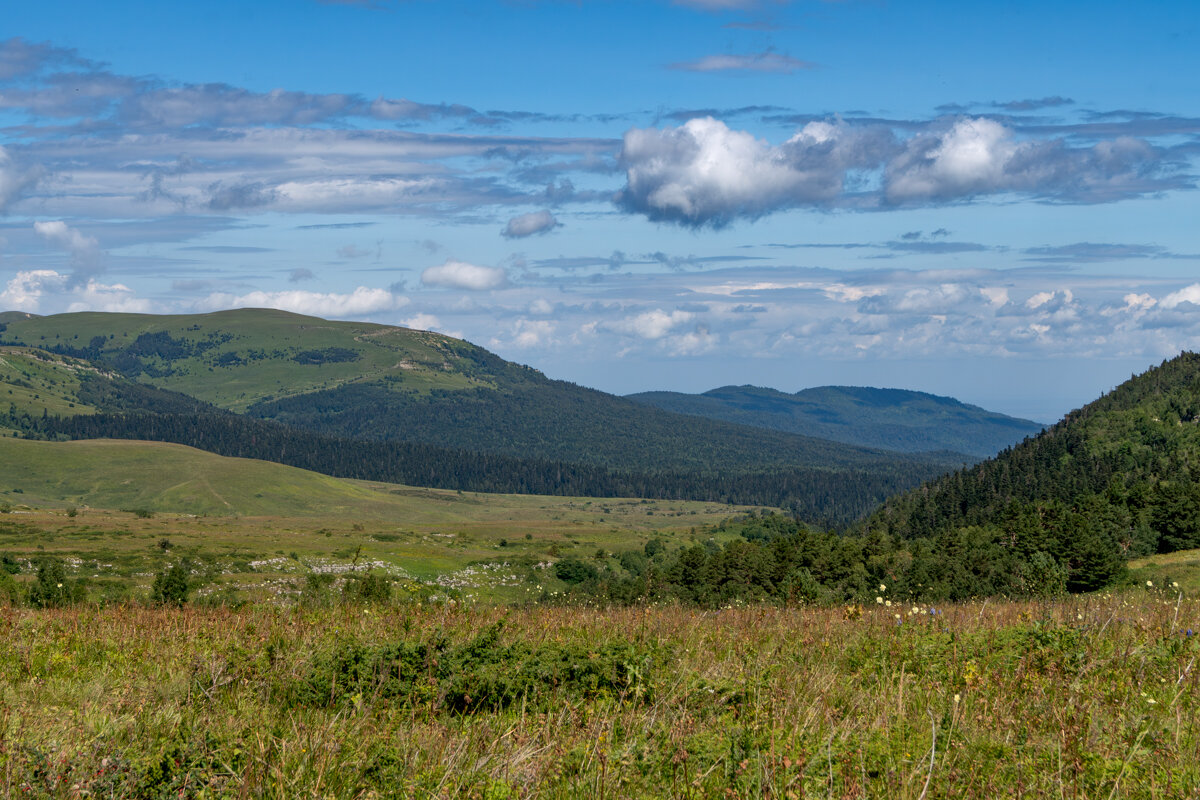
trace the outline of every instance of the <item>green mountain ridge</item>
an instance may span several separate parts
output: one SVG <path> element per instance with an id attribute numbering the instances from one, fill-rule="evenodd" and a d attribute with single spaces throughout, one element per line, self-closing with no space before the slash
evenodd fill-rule
<path id="1" fill-rule="evenodd" d="M 475 345 L 438 334 L 367 323 L 335 322 L 274 310 L 244 309 L 200 315 L 160 316 L 89 312 L 14 320 L 0 336 L 0 343 L 40 348 L 105 365 L 140 383 L 185 394 L 220 408 L 340 437 L 397 440 L 626 469 L 740 469 L 752 466 L 816 466 L 839 469 L 868 469 L 915 463 L 871 448 L 849 447 L 812 437 L 772 434 L 756 428 L 668 413 L 574 384 L 548 379 L 536 370 L 508 362 Z M 945 467 L 963 463 L 961 455 L 940 453 L 916 461 Z"/>
<path id="2" fill-rule="evenodd" d="M 720 387 L 700 394 L 668 392 L 646 392 L 628 395 L 628 399 L 670 411 L 841 442 L 852 445 L 912 453 L 952 450 L 982 459 L 1041 431 L 1044 425 L 992 412 L 948 397 L 907 390 L 841 386 L 814 387 L 791 394 L 769 388 L 745 385 Z"/>
<path id="3" fill-rule="evenodd" d="M 911 550 L 969 553 L 956 575 L 924 575 L 926 584 L 939 580 L 998 594 L 1004 587 L 1004 576 L 1018 572 L 1011 564 L 1034 564 L 1062 570 L 1069 589 L 1096 589 L 1117 580 L 1129 558 L 1200 547 L 1200 354 L 1186 352 L 1130 379 L 1102 397 L 1070 413 L 1037 436 L 976 465 L 942 477 L 890 499 L 862 525 L 868 536 L 883 540 L 912 542 Z"/>
<path id="4" fill-rule="evenodd" d="M 168 316 L 90 313 L 12 318 L 0 334 L 0 347 L 12 357 L 9 407 L 0 406 L 0 427 L 48 438 L 142 438 L 201 447 L 225 455 L 267 458 L 329 474 L 471 490 L 717 499 L 787 507 L 821 524 L 845 524 L 893 493 L 969 460 L 956 453 L 904 455 L 671 413 L 546 377 L 534 369 L 511 363 L 467 342 L 427 332 L 366 323 L 332 322 L 279 311 L 247 309 L 212 314 Z"/>

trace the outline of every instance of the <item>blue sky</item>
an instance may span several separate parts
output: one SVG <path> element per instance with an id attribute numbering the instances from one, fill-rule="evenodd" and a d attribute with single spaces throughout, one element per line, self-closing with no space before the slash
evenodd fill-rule
<path id="1" fill-rule="evenodd" d="M 1200 339 L 1200 198 L 1195 189 L 1200 136 L 1200 25 L 1193 3 L 993 3 L 740 0 L 525 2 L 289 2 L 17 3 L 0 24 L 0 307 L 44 313 L 89 309 L 184 313 L 240 306 L 276 306 L 321 316 L 409 325 L 456 334 L 556 377 L 619 393 L 651 389 L 698 391 L 733 382 L 792 390 L 828 383 L 897 386 L 947 394 L 1007 413 L 1048 421 Z"/>

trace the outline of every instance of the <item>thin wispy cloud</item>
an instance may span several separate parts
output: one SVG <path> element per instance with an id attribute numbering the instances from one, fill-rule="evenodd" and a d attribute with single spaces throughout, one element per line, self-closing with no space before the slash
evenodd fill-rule
<path id="1" fill-rule="evenodd" d="M 817 68 L 816 64 L 772 51 L 765 51 L 760 53 L 742 54 L 718 54 L 706 56 L 693 61 L 677 62 L 669 65 L 671 69 L 699 73 L 742 71 L 789 74 Z"/>

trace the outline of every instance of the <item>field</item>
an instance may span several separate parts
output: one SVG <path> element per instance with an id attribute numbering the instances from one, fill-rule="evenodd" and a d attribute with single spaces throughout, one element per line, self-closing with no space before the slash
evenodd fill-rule
<path id="1" fill-rule="evenodd" d="M 1200 782 L 1200 733 L 1197 729 L 1197 602 L 1152 589 L 1045 604 L 989 602 L 934 609 L 908 607 L 689 610 L 669 607 L 605 610 L 587 607 L 481 608 L 447 603 L 278 608 L 158 610 L 132 607 L 0 611 L 0 784 L 6 797 L 426 797 L 797 798 L 1194 797 Z"/>
<path id="2" fill-rule="evenodd" d="M 188 559 L 197 601 L 237 602 L 292 599 L 308 575 L 374 571 L 399 580 L 411 579 L 463 600 L 519 602 L 564 588 L 546 567 L 562 556 L 578 556 L 602 565 L 616 552 L 642 548 L 652 537 L 688 543 L 709 538 L 701 530 L 747 509 L 714 503 L 482 494 L 343 480 L 267 462 L 226 458 L 172 444 L 98 440 L 55 443 L 0 438 L 0 510 L 0 554 L 17 560 L 23 567 L 22 581 L 30 581 L 40 555 L 65 558 L 69 576 L 88 579 L 87 598 L 101 603 L 144 599 L 154 576 L 165 564 Z"/>

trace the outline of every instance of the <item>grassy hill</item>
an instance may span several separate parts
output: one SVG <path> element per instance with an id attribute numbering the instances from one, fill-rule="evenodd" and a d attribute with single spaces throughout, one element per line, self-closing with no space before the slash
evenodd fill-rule
<path id="1" fill-rule="evenodd" d="M 669 411 L 821 438 L 859 446 L 906 452 L 954 451 L 983 459 L 1040 431 L 1044 426 L 1034 422 L 1002 415 L 947 397 L 906 390 L 840 386 L 816 387 L 789 394 L 774 389 L 751 386 L 725 386 L 699 394 L 668 392 L 647 392 L 626 396 L 632 400 Z"/>
<path id="2" fill-rule="evenodd" d="M 57 443 L 0 438 L 0 500 L 41 506 L 85 506 L 194 514 L 311 516 L 351 513 L 376 517 L 395 504 L 386 496 L 352 482 L 265 461 L 227 458 L 175 444 L 112 440 L 89 440 Z"/>
<path id="3" fill-rule="evenodd" d="M 440 334 L 368 323 L 338 322 L 269 309 L 241 309 L 196 315 L 159 315 L 88 312 L 37 317 L 8 314 L 0 340 L 110 363 L 127 376 L 238 412 L 262 400 L 334 388 L 345 384 L 379 382 L 419 394 L 438 389 L 454 390 L 495 385 L 497 377 L 475 363 L 484 350 Z M 525 369 L 500 361 L 501 373 Z"/>

